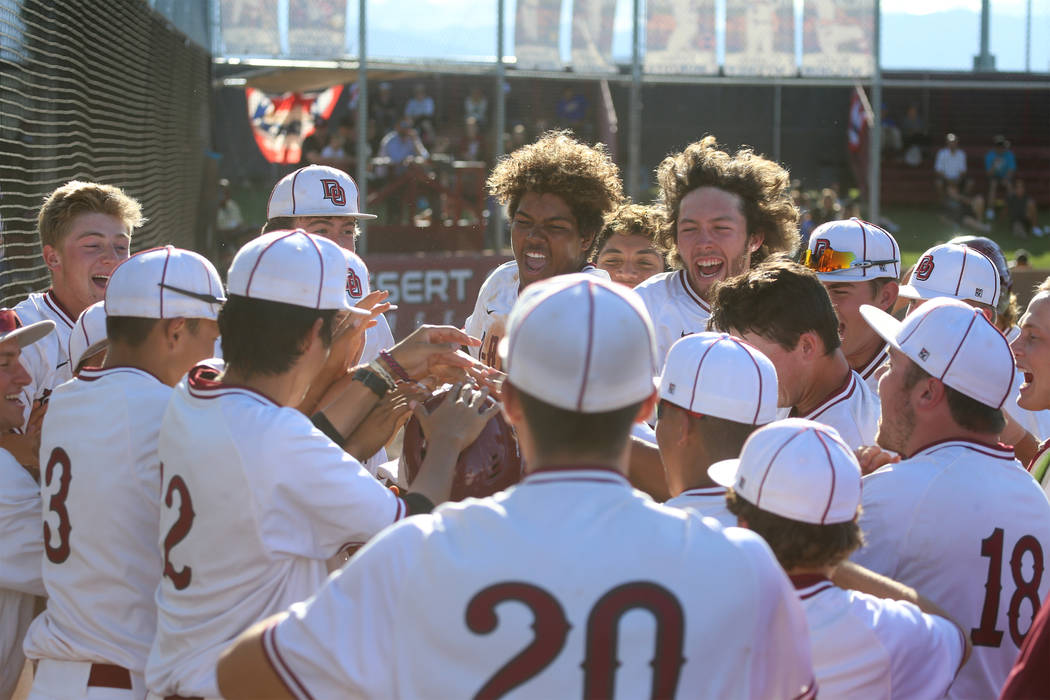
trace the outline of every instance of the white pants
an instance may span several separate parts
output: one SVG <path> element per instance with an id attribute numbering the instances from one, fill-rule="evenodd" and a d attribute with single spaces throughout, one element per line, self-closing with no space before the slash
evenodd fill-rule
<path id="1" fill-rule="evenodd" d="M 125 689 L 89 686 L 88 681 L 93 663 L 40 659 L 32 687 L 28 700 L 74 700 L 78 699 L 103 700 L 143 700 L 146 696 L 146 688 L 144 678 L 141 674 L 131 673 L 132 690 Z"/>

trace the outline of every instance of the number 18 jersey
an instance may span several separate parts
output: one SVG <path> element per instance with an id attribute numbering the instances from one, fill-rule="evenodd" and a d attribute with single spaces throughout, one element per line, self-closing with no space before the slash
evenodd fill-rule
<path id="1" fill-rule="evenodd" d="M 912 587 L 946 610 L 970 636 L 974 652 L 949 689 L 948 698 L 995 698 L 1007 677 L 1033 619 L 1050 588 L 1050 573 L 1046 572 L 1050 550 L 1050 503 L 1041 488 L 1014 458 L 1011 448 L 955 439 L 930 445 L 906 460 L 882 468 L 863 478 L 863 511 L 860 522 L 867 544 L 852 557 L 858 563 Z"/>

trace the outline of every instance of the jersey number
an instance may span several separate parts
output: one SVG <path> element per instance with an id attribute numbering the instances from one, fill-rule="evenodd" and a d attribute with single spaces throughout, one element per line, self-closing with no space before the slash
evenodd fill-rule
<path id="1" fill-rule="evenodd" d="M 1022 644 L 1033 619 L 1040 609 L 1039 589 L 1044 568 L 1043 553 L 1039 541 L 1031 535 L 1025 535 L 1018 540 L 1013 548 L 1009 563 L 1015 590 L 1010 599 L 1007 615 L 1011 640 L 1018 648 Z M 981 614 L 980 627 L 971 629 L 971 639 L 974 646 L 1000 647 L 1004 631 L 995 629 L 1000 605 L 1002 563 L 1004 532 L 1002 528 L 996 528 L 991 535 L 981 541 L 981 556 L 989 558 L 989 568 L 985 586 L 986 592 Z M 1025 632 L 1020 631 L 1019 621 L 1021 604 L 1026 600 L 1031 604 L 1031 618 Z M 1026 553 L 1031 553 L 1033 560 L 1033 572 L 1030 580 L 1025 580 L 1021 562 Z"/>
<path id="2" fill-rule="evenodd" d="M 169 559 L 172 548 L 181 542 L 188 534 L 195 516 L 189 491 L 182 477 L 178 475 L 173 475 L 169 483 L 165 496 L 165 505 L 171 509 L 175 491 L 179 493 L 178 518 L 168 532 L 164 540 L 164 563 L 163 576 L 170 579 L 176 590 L 183 590 L 189 586 L 192 576 L 192 568 L 187 565 L 177 571 Z"/>
<path id="3" fill-rule="evenodd" d="M 601 597 L 590 611 L 587 623 L 584 662 L 584 697 L 613 697 L 618 659 L 618 636 L 620 619 L 629 611 L 639 608 L 648 611 L 656 620 L 656 646 L 650 664 L 653 668 L 651 697 L 673 697 L 675 693 L 683 664 L 684 626 L 682 607 L 676 597 L 666 588 L 650 582 L 632 582 L 614 588 Z M 474 634 L 490 634 L 497 626 L 496 606 L 504 602 L 517 600 L 532 611 L 534 636 L 532 642 L 488 679 L 475 696 L 476 700 L 498 699 L 533 678 L 557 658 L 564 646 L 570 626 L 562 606 L 550 593 L 532 584 L 521 582 L 504 582 L 486 588 L 472 598 L 466 609 L 466 624 Z"/>
<path id="4" fill-rule="evenodd" d="M 71 478 L 71 466 L 68 454 L 61 447 L 55 447 L 52 452 L 45 470 L 45 483 L 48 489 L 54 487 L 55 466 L 62 467 L 58 479 L 58 489 L 50 498 L 48 502 L 48 510 L 56 514 L 58 518 L 57 536 L 59 541 L 57 546 L 52 546 L 52 531 L 46 517 L 43 524 L 43 531 L 46 555 L 49 561 L 55 564 L 62 564 L 70 555 L 70 540 L 71 525 L 66 505 L 66 500 L 68 496 Z"/>

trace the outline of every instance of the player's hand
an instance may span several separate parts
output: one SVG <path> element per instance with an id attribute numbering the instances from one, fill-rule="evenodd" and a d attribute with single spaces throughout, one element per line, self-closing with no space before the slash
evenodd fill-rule
<path id="1" fill-rule="evenodd" d="M 488 422 L 500 409 L 500 404 L 490 398 L 488 389 L 478 389 L 470 383 L 455 384 L 447 395 L 445 400 L 429 412 L 423 404 L 418 405 L 414 411 L 428 444 L 428 450 L 432 447 L 443 443 L 454 449 L 456 455 L 475 441 Z"/>
<path id="2" fill-rule="evenodd" d="M 473 366 L 466 368 L 464 373 L 480 387 L 488 390 L 493 398 L 498 401 L 502 401 L 502 388 L 503 382 L 506 378 L 506 373 L 479 363 Z"/>
<path id="3" fill-rule="evenodd" d="M 376 454 L 410 418 L 414 409 L 426 399 L 429 393 L 425 387 L 412 382 L 402 382 L 384 396 L 347 439 L 343 449 L 362 462 Z"/>
<path id="4" fill-rule="evenodd" d="M 888 464 L 897 463 L 901 461 L 901 457 L 898 453 L 882 449 L 881 447 L 875 446 L 863 446 L 855 449 L 855 455 L 860 465 L 862 475 L 867 475 Z"/>
<path id="5" fill-rule="evenodd" d="M 459 352 L 460 346 L 480 346 L 481 341 L 468 335 L 462 330 L 449 326 L 435 326 L 423 325 L 390 349 L 390 353 L 411 379 L 418 380 L 432 374 L 437 376 L 457 370 L 463 371 L 477 364 L 476 360 L 465 353 Z"/>

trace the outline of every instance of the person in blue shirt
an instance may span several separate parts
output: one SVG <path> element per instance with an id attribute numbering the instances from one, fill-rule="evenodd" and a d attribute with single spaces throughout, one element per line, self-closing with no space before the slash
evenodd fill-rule
<path id="1" fill-rule="evenodd" d="M 994 145 L 993 149 L 988 151 L 985 158 L 985 168 L 988 180 L 989 191 L 988 195 L 986 216 L 990 220 L 994 219 L 995 213 L 997 189 L 1002 183 L 1004 193 L 1009 193 L 1012 181 L 1017 168 L 1015 156 L 1010 149 L 1010 142 L 1001 135 L 996 135 L 993 140 Z"/>

